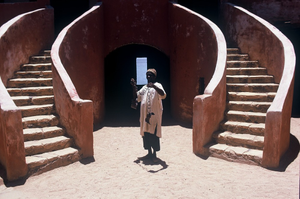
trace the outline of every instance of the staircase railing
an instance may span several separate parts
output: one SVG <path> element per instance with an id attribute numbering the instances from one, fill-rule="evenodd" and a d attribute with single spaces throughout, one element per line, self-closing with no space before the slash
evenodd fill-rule
<path id="1" fill-rule="evenodd" d="M 66 52 L 69 46 L 69 41 L 72 31 L 76 29 L 76 24 L 87 15 L 92 16 L 88 15 L 99 7 L 98 5 L 92 8 L 74 21 L 63 29 L 58 36 L 53 45 L 51 51 L 51 56 L 53 64 L 52 73 L 53 83 L 53 87 L 56 110 L 60 117 L 60 121 L 65 128 L 66 128 L 67 134 L 73 137 L 75 141 L 76 146 L 80 147 L 81 157 L 89 157 L 93 156 L 93 102 L 90 100 L 84 100 L 80 98 L 72 81 L 70 77 L 65 68 L 66 60 L 69 60 L 70 51 Z"/>
<path id="2" fill-rule="evenodd" d="M 12 77 L 15 71 L 19 69 L 20 65 L 28 62 L 30 55 L 38 53 L 41 49 L 48 48 L 53 40 L 54 28 L 53 24 L 54 20 L 53 9 L 49 8 L 47 9 L 40 9 L 20 15 L 12 19 L 0 27 L 0 73 L 1 77 L 0 86 L 0 104 L 1 108 L 0 119 L 0 158 L 1 164 L 5 167 L 7 180 L 14 180 L 27 174 L 27 166 L 25 160 L 25 154 L 22 122 L 21 111 L 16 106 L 5 87 L 8 79 Z"/>
<path id="3" fill-rule="evenodd" d="M 217 130 L 219 126 L 219 123 L 223 120 L 224 116 L 224 112 L 226 107 L 226 68 L 227 50 L 226 41 L 223 34 L 220 30 L 215 24 L 203 17 L 202 19 L 210 26 L 213 31 L 215 35 L 215 45 L 217 56 L 216 64 L 214 73 L 209 83 L 205 89 L 203 95 L 199 95 L 194 98 L 193 107 L 193 152 L 197 155 L 204 156 L 208 156 L 208 150 L 204 146 L 212 140 L 212 136 L 213 132 Z"/>
<path id="4" fill-rule="evenodd" d="M 279 87 L 276 96 L 267 112 L 265 124 L 265 131 L 263 155 L 262 166 L 270 168 L 274 168 L 279 166 L 281 156 L 285 153 L 289 146 L 290 138 L 290 121 L 292 105 L 294 82 L 294 75 L 296 59 L 294 49 L 292 43 L 276 28 L 265 20 L 242 8 L 229 3 L 224 5 L 223 9 L 224 13 L 224 31 L 229 43 L 234 46 L 238 46 L 243 53 L 248 53 L 253 60 L 258 60 L 262 66 L 267 68 L 269 74 L 273 75 L 276 83 L 279 83 Z"/>

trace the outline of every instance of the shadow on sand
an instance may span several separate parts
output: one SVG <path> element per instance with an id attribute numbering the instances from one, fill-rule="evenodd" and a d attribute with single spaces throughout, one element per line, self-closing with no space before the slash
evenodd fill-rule
<path id="1" fill-rule="evenodd" d="M 156 173 L 163 170 L 168 168 L 168 166 L 165 161 L 164 161 L 159 158 L 157 158 L 158 160 L 157 162 L 153 162 L 152 159 L 139 159 L 138 157 L 138 159 L 134 161 L 137 164 L 150 173 Z M 147 169 L 148 166 L 153 166 L 155 165 L 159 165 L 162 167 L 156 170 L 151 169 Z"/>

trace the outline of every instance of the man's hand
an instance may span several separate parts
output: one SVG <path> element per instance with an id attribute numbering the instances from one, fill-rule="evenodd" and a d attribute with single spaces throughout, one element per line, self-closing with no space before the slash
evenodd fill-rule
<path id="1" fill-rule="evenodd" d="M 136 86 L 136 82 L 134 78 L 131 78 L 130 84 L 133 86 Z"/>

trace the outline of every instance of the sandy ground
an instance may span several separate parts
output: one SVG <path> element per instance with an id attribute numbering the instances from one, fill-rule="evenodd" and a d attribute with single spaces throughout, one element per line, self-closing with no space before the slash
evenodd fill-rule
<path id="1" fill-rule="evenodd" d="M 163 137 L 161 141 L 161 150 L 158 154 L 160 161 L 156 165 L 151 161 L 140 161 L 136 158 L 146 154 L 142 147 L 142 140 L 139 136 L 139 127 L 112 127 L 106 126 L 94 132 L 94 161 L 82 161 L 41 174 L 37 176 L 32 176 L 20 185 L 0 183 L 0 199 L 29 198 L 138 198 L 238 198 L 277 198 L 290 199 L 299 198 L 299 159 L 298 155 L 300 135 L 300 118 L 291 118 L 292 145 L 291 149 L 283 162 L 280 171 L 269 170 L 262 167 L 231 162 L 211 157 L 205 160 L 196 156 L 192 152 L 192 129 L 176 125 L 163 126 Z M 288 167 L 286 161 L 289 161 Z"/>

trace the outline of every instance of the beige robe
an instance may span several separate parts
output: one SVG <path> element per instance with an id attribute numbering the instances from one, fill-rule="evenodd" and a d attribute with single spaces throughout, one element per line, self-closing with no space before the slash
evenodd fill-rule
<path id="1" fill-rule="evenodd" d="M 157 136 L 160 137 L 162 136 L 161 133 L 162 113 L 163 111 L 162 99 L 166 99 L 166 94 L 161 84 L 157 82 L 153 84 L 164 91 L 164 95 L 163 96 L 159 95 L 155 89 L 153 88 L 147 87 L 147 85 L 143 86 L 137 93 L 137 102 L 141 102 L 140 111 L 140 132 L 141 136 L 144 136 L 144 132 L 148 132 L 152 134 L 156 133 L 155 132 L 155 128 L 157 128 Z M 146 117 L 148 112 L 154 113 L 154 115 L 151 115 L 150 121 L 150 125 L 145 120 Z"/>

